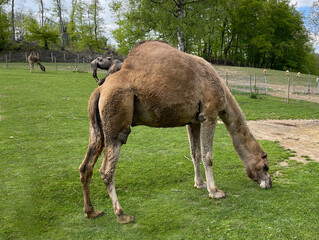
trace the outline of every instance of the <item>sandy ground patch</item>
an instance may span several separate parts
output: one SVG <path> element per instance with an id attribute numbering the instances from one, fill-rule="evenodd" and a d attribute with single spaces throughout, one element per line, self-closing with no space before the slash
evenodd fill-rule
<path id="1" fill-rule="evenodd" d="M 256 138 L 262 140 L 278 141 L 284 148 L 289 149 L 296 152 L 296 156 L 291 158 L 306 164 L 307 160 L 304 156 L 308 156 L 312 160 L 319 162 L 319 120 L 261 120 L 259 121 L 248 121 L 248 125 L 250 129 Z"/>

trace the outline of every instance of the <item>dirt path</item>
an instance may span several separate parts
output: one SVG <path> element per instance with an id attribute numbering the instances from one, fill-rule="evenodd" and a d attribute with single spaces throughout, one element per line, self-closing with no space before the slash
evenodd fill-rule
<path id="1" fill-rule="evenodd" d="M 319 162 L 319 120 L 261 120 L 259 121 L 248 121 L 248 125 L 250 129 L 254 135 L 257 139 L 274 141 L 278 141 L 284 148 L 289 149 L 296 152 L 296 156 L 291 158 L 301 162 L 306 163 L 308 158 L 302 156 L 308 156 L 312 160 Z"/>

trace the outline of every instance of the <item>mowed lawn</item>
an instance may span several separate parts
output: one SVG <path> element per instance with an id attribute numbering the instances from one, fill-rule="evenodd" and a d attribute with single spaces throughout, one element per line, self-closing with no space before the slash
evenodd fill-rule
<path id="1" fill-rule="evenodd" d="M 157 129 L 139 126 L 133 128 L 127 144 L 123 146 L 116 172 L 116 186 L 120 202 L 126 213 L 135 216 L 134 224 L 119 225 L 116 220 L 109 197 L 98 170 L 102 159 L 97 162 L 91 184 L 91 192 L 92 202 L 96 210 L 103 210 L 105 215 L 96 219 L 87 219 L 84 214 L 82 190 L 78 168 L 87 150 L 89 121 L 87 115 L 87 101 L 96 84 L 90 73 L 64 72 L 29 73 L 28 69 L 0 70 L 0 168 L 0 239 L 255 239 L 319 239 L 319 163 L 311 162 L 305 165 L 289 160 L 290 152 L 280 147 L 278 143 L 261 141 L 264 150 L 268 152 L 270 164 L 270 172 L 273 177 L 273 189 L 261 190 L 258 185 L 247 178 L 242 164 L 235 152 L 227 132 L 222 124 L 217 125 L 214 146 L 214 176 L 218 187 L 227 193 L 227 198 L 219 200 L 209 199 L 207 190 L 200 190 L 193 188 L 193 164 L 183 156 L 190 156 L 186 128 Z M 319 104 L 293 101 L 289 104 L 280 99 L 266 96 L 253 100 L 247 95 L 235 95 L 248 119 L 277 119 L 292 118 L 319 119 Z M 283 161 L 288 162 L 289 167 L 283 167 L 278 164 Z"/>

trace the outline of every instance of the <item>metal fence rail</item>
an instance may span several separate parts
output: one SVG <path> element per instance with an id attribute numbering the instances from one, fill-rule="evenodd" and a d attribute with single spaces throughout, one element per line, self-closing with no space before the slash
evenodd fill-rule
<path id="1" fill-rule="evenodd" d="M 230 75 L 227 73 L 220 73 L 219 71 L 219 76 L 223 79 L 228 87 L 232 90 L 236 90 L 236 91 L 245 93 L 252 92 L 256 94 L 268 94 L 268 87 L 267 76 L 257 76 L 256 74 L 245 77 L 241 76 L 234 75 Z"/>
<path id="2" fill-rule="evenodd" d="M 317 80 L 311 79 L 311 84 L 309 84 L 309 79 L 307 76 L 303 77 L 286 76 L 287 82 L 282 84 L 276 83 L 270 84 L 268 77 L 264 75 L 256 75 L 256 74 L 248 76 L 236 75 L 232 75 L 226 72 L 219 72 L 219 76 L 223 79 L 231 91 L 236 91 L 236 93 L 247 93 L 262 94 L 278 96 L 286 98 L 289 104 L 289 98 L 294 97 L 297 101 L 301 100 L 305 100 L 305 98 L 314 97 L 319 100 L 319 79 Z"/>

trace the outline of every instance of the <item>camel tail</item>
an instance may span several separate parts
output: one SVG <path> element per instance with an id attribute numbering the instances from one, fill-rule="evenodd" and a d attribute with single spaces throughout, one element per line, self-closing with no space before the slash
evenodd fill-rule
<path id="1" fill-rule="evenodd" d="M 40 66 L 40 67 L 43 72 L 46 72 L 46 70 L 44 66 L 45 65 L 43 65 L 39 62 L 36 63 Z"/>
<path id="2" fill-rule="evenodd" d="M 90 98 L 88 108 L 88 112 L 91 123 L 91 127 L 90 132 L 91 130 L 90 137 L 90 142 L 96 145 L 97 149 L 102 149 L 103 147 L 104 140 L 100 114 L 98 104 L 99 106 L 100 93 L 98 89 L 96 89 L 92 94 Z"/>

